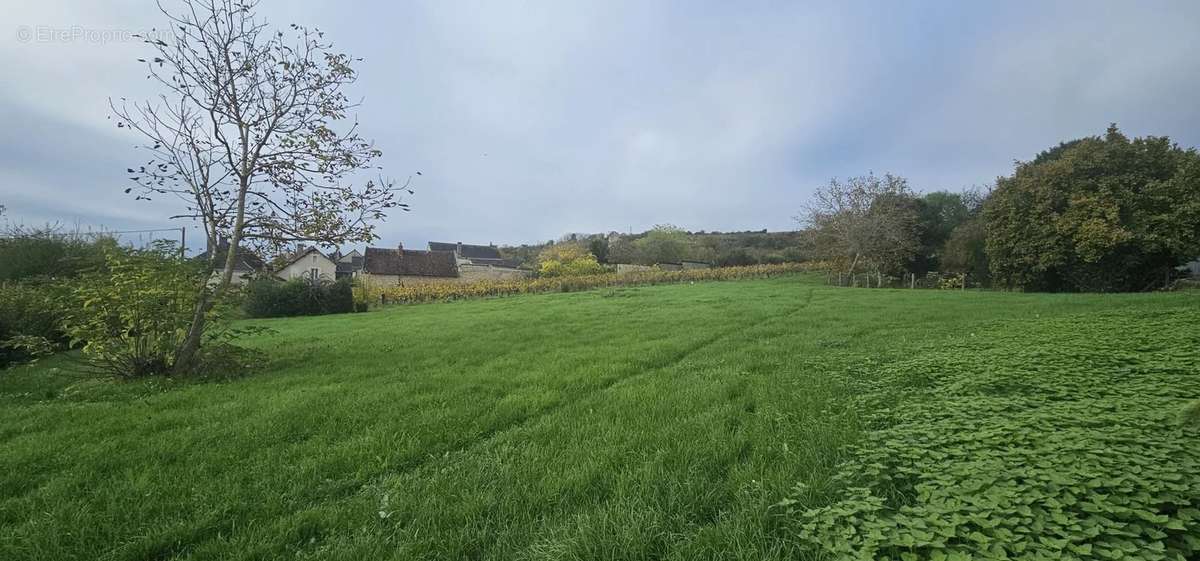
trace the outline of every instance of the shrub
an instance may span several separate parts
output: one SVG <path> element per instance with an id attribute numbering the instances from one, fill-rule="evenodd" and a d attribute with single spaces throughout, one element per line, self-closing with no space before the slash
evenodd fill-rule
<path id="1" fill-rule="evenodd" d="M 0 239 L 0 281 L 17 281 L 41 277 L 48 278 L 61 278 L 72 277 L 103 265 L 103 248 L 116 246 L 111 238 L 102 237 L 94 240 L 88 240 L 82 237 L 62 234 L 52 227 L 30 229 L 19 228 L 10 236 Z"/>
<path id="2" fill-rule="evenodd" d="M 758 263 L 758 260 L 747 251 L 741 248 L 735 248 L 719 255 L 715 263 L 721 267 L 737 267 L 753 265 Z"/>
<path id="3" fill-rule="evenodd" d="M 539 255 L 539 276 L 546 277 L 578 276 L 598 274 L 604 272 L 604 267 L 600 265 L 595 256 L 587 250 L 575 244 L 567 243 L 552 246 L 542 251 Z"/>
<path id="4" fill-rule="evenodd" d="M 61 284 L 45 282 L 3 284 L 0 288 L 0 368 L 34 358 L 50 350 L 63 346 L 68 341 L 62 325 L 63 314 L 62 307 L 65 291 Z"/>
<path id="5" fill-rule="evenodd" d="M 195 266 L 177 258 L 175 250 L 165 244 L 149 250 L 110 248 L 104 250 L 105 268 L 78 277 L 71 285 L 71 309 L 64 316 L 64 329 L 73 344 L 80 344 L 87 363 L 100 372 L 118 378 L 132 378 L 155 374 L 166 374 L 173 364 L 175 353 L 190 323 L 196 296 L 204 278 Z"/>
<path id="6" fill-rule="evenodd" d="M 243 309 L 248 316 L 257 318 L 331 314 L 336 313 L 347 313 L 355 311 L 354 297 L 351 281 L 346 278 L 335 282 L 294 279 L 284 282 L 268 279 L 260 279 L 251 282 L 246 289 Z"/>

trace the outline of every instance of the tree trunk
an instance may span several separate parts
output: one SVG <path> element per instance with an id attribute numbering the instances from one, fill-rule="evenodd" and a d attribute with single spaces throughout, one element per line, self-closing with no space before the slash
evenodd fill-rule
<path id="1" fill-rule="evenodd" d="M 860 254 L 856 252 L 855 256 L 846 274 L 852 278 L 853 278 L 854 274 L 854 270 L 859 260 Z"/>
<path id="2" fill-rule="evenodd" d="M 174 374 L 185 374 L 191 369 L 200 346 L 207 313 L 211 310 L 214 300 L 207 287 L 208 279 L 206 278 L 199 292 L 197 301 L 187 334 L 175 353 L 175 361 L 172 369 Z"/>
<path id="3" fill-rule="evenodd" d="M 176 374 L 185 374 L 192 370 L 201 345 L 206 322 L 206 316 L 232 283 L 232 278 L 245 221 L 245 197 L 249 183 L 247 176 L 242 176 L 240 181 L 238 208 L 219 282 L 210 292 L 207 285 L 209 278 L 204 279 L 200 289 L 200 293 L 187 334 L 177 350 L 172 371 Z M 210 263 L 215 259 L 215 249 L 210 254 Z M 211 277 L 211 264 L 208 273 Z"/>

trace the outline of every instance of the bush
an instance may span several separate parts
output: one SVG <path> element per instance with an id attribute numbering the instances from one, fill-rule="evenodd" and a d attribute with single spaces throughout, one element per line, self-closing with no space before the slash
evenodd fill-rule
<path id="1" fill-rule="evenodd" d="M 0 238 L 0 281 L 17 281 L 35 278 L 66 278 L 76 276 L 86 271 L 93 270 L 103 265 L 103 249 L 115 247 L 115 243 L 111 238 L 85 239 L 81 237 L 61 234 L 52 227 L 37 229 L 17 229 L 10 237 Z"/>
<path id="2" fill-rule="evenodd" d="M 736 248 L 721 254 L 717 257 L 716 264 L 720 267 L 737 267 L 755 265 L 759 261 L 747 251 L 741 248 Z"/>
<path id="3" fill-rule="evenodd" d="M 68 341 L 62 325 L 62 303 L 65 293 L 64 287 L 59 283 L 34 283 L 6 284 L 0 287 L 0 368 L 37 357 L 53 349 L 60 348 Z"/>
<path id="4" fill-rule="evenodd" d="M 604 272 L 604 267 L 600 265 L 595 256 L 587 250 L 575 244 L 568 243 L 552 246 L 542 251 L 539 255 L 539 276 L 546 277 L 578 276 L 598 274 Z"/>
<path id="5" fill-rule="evenodd" d="M 343 279 L 335 282 L 295 279 L 284 282 L 268 279 L 260 279 L 251 282 L 247 288 L 243 305 L 244 312 L 250 317 L 258 318 L 332 314 L 355 312 L 355 305 L 351 280 Z"/>
<path id="6" fill-rule="evenodd" d="M 81 344 L 84 358 L 96 371 L 118 378 L 129 378 L 168 373 L 173 365 L 175 353 L 191 321 L 197 294 L 206 279 L 194 265 L 178 259 L 176 251 L 168 243 L 149 250 L 133 250 L 112 247 L 104 250 L 105 268 L 78 277 L 71 285 L 71 308 L 64 316 L 63 327 L 72 344 Z"/>

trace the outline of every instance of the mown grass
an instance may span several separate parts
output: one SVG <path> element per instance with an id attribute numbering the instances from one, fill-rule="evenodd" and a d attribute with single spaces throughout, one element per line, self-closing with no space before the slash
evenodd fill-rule
<path id="1" fill-rule="evenodd" d="M 0 373 L 0 559 L 753 559 L 789 559 L 800 552 L 790 520 L 771 509 L 798 482 L 806 484 L 812 500 L 837 496 L 832 477 L 863 429 L 846 369 L 866 370 L 1001 320 L 1195 307 L 1196 298 L 1180 295 L 1045 295 L 829 288 L 805 276 L 769 280 L 675 285 L 408 306 L 364 314 L 255 321 L 276 331 L 253 342 L 271 358 L 256 375 L 223 383 L 151 382 L 121 384 L 74 380 L 52 373 L 62 359 Z"/>

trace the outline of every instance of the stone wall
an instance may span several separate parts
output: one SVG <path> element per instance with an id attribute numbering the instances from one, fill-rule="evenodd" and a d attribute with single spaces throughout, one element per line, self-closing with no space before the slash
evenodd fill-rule
<path id="1" fill-rule="evenodd" d="M 526 278 L 530 276 L 530 272 L 518 269 L 514 269 L 503 267 L 494 267 L 486 265 L 481 265 L 459 264 L 460 279 L 464 282 L 468 282 L 480 280 L 517 280 Z"/>

